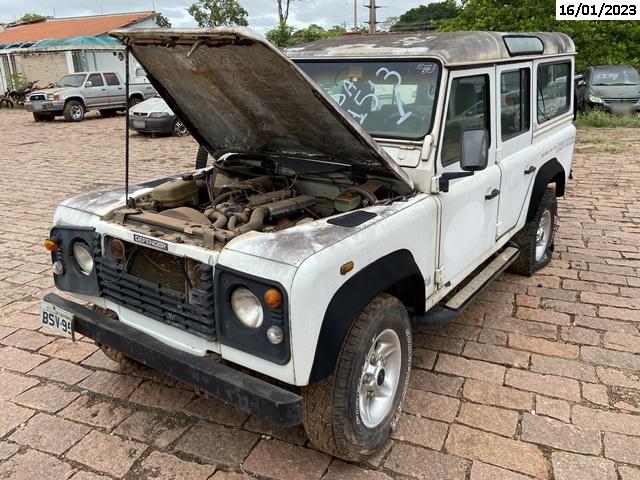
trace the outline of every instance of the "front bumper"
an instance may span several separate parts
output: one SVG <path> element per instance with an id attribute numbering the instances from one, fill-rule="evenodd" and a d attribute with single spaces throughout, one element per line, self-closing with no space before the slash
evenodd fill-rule
<path id="1" fill-rule="evenodd" d="M 171 347 L 143 332 L 74 302 L 65 299 L 55 294 L 47 294 L 43 300 L 74 314 L 74 331 L 94 340 L 99 343 L 117 350 L 144 365 L 190 385 L 212 396 L 280 427 L 289 427 L 302 423 L 302 399 L 299 395 L 251 376 L 208 357 L 197 357 Z"/>
<path id="2" fill-rule="evenodd" d="M 26 101 L 24 106 L 28 112 L 37 113 L 50 113 L 61 114 L 64 108 L 64 101 L 46 101 L 39 100 L 35 101 Z"/>
<path id="3" fill-rule="evenodd" d="M 134 116 L 129 119 L 130 128 L 141 133 L 164 134 L 171 134 L 173 131 L 173 127 L 175 116 L 163 117 L 152 117 Z"/>

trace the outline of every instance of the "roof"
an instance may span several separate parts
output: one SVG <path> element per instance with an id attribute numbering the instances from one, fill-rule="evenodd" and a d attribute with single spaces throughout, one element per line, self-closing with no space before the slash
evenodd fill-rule
<path id="1" fill-rule="evenodd" d="M 156 16 L 155 12 L 149 11 L 139 12 L 67 18 L 52 19 L 13 26 L 8 26 L 4 31 L 0 31 L 0 44 L 11 44 L 19 42 L 36 41 L 47 39 L 57 39 L 81 36 L 96 36 L 104 34 L 113 29 L 120 28 Z"/>
<path id="2" fill-rule="evenodd" d="M 504 61 L 524 57 L 531 57 L 531 55 L 511 56 L 504 43 L 504 37 L 517 36 L 531 36 L 539 38 L 543 42 L 545 55 L 575 54 L 575 47 L 570 37 L 562 33 L 539 32 L 535 33 L 516 33 L 472 31 L 468 32 L 435 32 L 389 33 L 373 35 L 349 35 L 317 41 L 285 49 L 285 53 L 293 59 L 304 59 L 333 57 L 354 58 L 367 57 L 371 58 L 392 56 L 401 57 L 439 58 L 444 65 L 457 65 Z"/>

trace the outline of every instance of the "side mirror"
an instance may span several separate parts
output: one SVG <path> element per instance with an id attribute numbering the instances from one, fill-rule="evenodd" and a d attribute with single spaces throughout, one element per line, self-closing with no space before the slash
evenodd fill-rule
<path id="1" fill-rule="evenodd" d="M 87 81 L 86 83 L 85 81 L 84 87 L 87 88 L 92 87 L 92 83 L 91 81 Z"/>
<path id="2" fill-rule="evenodd" d="M 579 88 L 580 87 L 581 87 L 585 85 L 585 81 L 583 80 L 579 80 L 577 84 Z"/>
<path id="3" fill-rule="evenodd" d="M 461 143 L 461 153 L 460 166 L 463 171 L 472 172 L 482 170 L 487 167 L 488 159 L 488 133 L 486 129 L 469 129 L 462 132 Z"/>

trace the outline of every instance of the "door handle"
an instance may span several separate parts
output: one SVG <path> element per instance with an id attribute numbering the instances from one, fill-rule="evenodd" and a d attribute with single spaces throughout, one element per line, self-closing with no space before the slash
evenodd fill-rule
<path id="1" fill-rule="evenodd" d="M 528 167 L 527 170 L 524 171 L 524 174 L 527 175 L 534 173 L 537 169 L 536 167 L 532 165 L 533 166 Z"/>
<path id="2" fill-rule="evenodd" d="M 490 200 L 496 197 L 500 194 L 500 190 L 494 188 L 489 194 L 485 195 L 485 200 Z"/>
<path id="3" fill-rule="evenodd" d="M 100 89 L 103 91 L 104 91 L 108 90 L 105 88 Z"/>

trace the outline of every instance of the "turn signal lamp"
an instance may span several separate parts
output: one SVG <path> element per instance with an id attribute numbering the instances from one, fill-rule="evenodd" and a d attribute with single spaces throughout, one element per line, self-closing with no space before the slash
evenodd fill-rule
<path id="1" fill-rule="evenodd" d="M 57 251 L 58 251 L 60 247 L 54 240 L 50 239 L 46 239 L 44 242 L 44 246 L 47 250 L 52 252 Z"/>
<path id="2" fill-rule="evenodd" d="M 282 294 L 279 290 L 275 288 L 271 288 L 265 292 L 264 297 L 265 302 L 270 309 L 276 309 L 281 307 L 283 301 Z"/>

